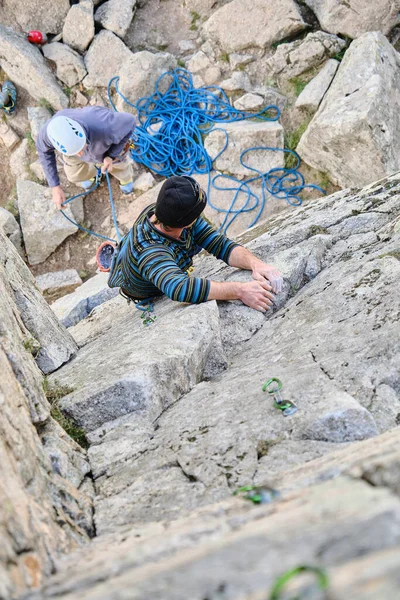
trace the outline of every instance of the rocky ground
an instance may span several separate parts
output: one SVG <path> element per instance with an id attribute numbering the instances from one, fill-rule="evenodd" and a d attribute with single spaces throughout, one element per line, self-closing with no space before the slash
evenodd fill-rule
<path id="1" fill-rule="evenodd" d="M 27 0 L 22 11 L 17 0 L 3 0 L 0 7 L 0 79 L 12 79 L 18 87 L 18 111 L 0 123 L 0 161 L 3 166 L 0 205 L 0 406 L 0 538 L 0 600 L 159 598 L 163 600 L 264 600 L 278 574 L 304 563 L 327 569 L 329 590 L 319 594 L 308 577 L 293 582 L 289 596 L 330 600 L 397 600 L 399 587 L 400 521 L 398 450 L 400 415 L 399 348 L 400 123 L 398 114 L 400 71 L 398 2 L 287 0 L 86 0 L 71 3 Z M 282 109 L 279 123 L 265 123 L 255 120 L 229 124 L 229 147 L 214 165 L 216 172 L 248 177 L 238 155 L 249 146 L 296 147 L 303 160 L 300 173 L 329 192 L 327 198 L 314 191 L 305 194 L 303 207 L 287 207 L 286 202 L 269 197 L 259 224 L 247 231 L 254 215 L 241 215 L 227 232 L 284 273 L 284 287 L 271 313 L 264 315 L 235 302 L 180 307 L 165 298 L 155 301 L 156 322 L 145 328 L 138 312 L 108 287 L 106 274 L 97 274 L 94 257 L 98 242 L 66 221 L 53 206 L 33 144 L 40 126 L 57 110 L 65 106 L 107 105 L 106 86 L 111 76 L 120 75 L 120 90 L 133 101 L 152 93 L 158 76 L 178 66 L 190 70 L 196 87 L 220 85 L 236 108 L 256 112 L 270 103 Z M 112 181 L 120 230 L 127 231 L 138 214 L 157 197 L 163 179 L 134 164 L 135 193 L 124 198 Z M 115 237 L 105 185 L 71 206 L 70 217 L 104 235 Z M 249 277 L 200 254 L 195 273 L 218 280 L 245 279 Z M 284 417 L 261 387 L 270 376 L 283 380 L 283 396 L 299 408 L 293 416 Z M 232 493 L 243 484 L 276 489 L 280 495 L 271 504 L 256 506 Z M 41 50 L 29 44 L 22 34 L 33 27 L 46 32 L 50 41 Z M 254 165 L 264 171 L 284 163 L 272 153 L 254 155 Z M 212 131 L 203 142 L 212 156 L 222 148 L 224 137 Z M 233 198 L 230 191 L 212 190 L 212 203 L 226 208 Z M 205 215 L 219 227 L 224 217 L 210 206 Z M 71 196 L 80 190 L 66 181 L 60 164 L 61 183 Z M 118 109 L 132 110 L 115 97 Z M 206 188 L 207 175 L 198 175 L 199 182 Z"/>

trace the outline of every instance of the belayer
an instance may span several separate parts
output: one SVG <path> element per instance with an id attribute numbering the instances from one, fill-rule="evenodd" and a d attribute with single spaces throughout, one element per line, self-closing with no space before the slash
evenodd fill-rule
<path id="1" fill-rule="evenodd" d="M 115 112 L 106 108 L 97 106 L 74 109 L 66 109 L 59 111 L 41 127 L 37 138 L 36 145 L 40 161 L 49 185 L 52 189 L 52 200 L 60 210 L 62 204 L 67 199 L 61 186 L 57 171 L 55 151 L 62 157 L 65 173 L 70 182 L 78 184 L 84 189 L 88 189 L 93 185 L 97 172 L 97 166 L 101 167 L 102 172 L 107 171 L 118 179 L 120 183 L 120 190 L 127 195 L 133 191 L 133 173 L 131 164 L 127 161 L 129 140 L 135 127 L 136 121 L 134 116 L 128 113 Z"/>
<path id="2" fill-rule="evenodd" d="M 188 176 L 173 176 L 166 180 L 161 188 L 156 203 L 149 206 L 142 212 L 127 235 L 122 240 L 115 252 L 112 260 L 108 285 L 112 287 L 120 287 L 123 295 L 130 299 L 138 301 L 166 294 L 172 300 L 189 303 L 199 303 L 211 300 L 239 300 L 251 308 L 264 312 L 271 307 L 275 294 L 281 292 L 283 280 L 279 272 L 274 266 L 264 263 L 245 248 L 215 230 L 201 215 L 207 204 L 207 196 L 196 180 Z M 188 271 L 192 265 L 192 259 L 202 248 L 230 266 L 252 271 L 253 282 L 221 282 L 189 276 Z"/>

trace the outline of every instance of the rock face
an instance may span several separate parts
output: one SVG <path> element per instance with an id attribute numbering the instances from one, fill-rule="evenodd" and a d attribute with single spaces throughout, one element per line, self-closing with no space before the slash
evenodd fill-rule
<path id="1" fill-rule="evenodd" d="M 156 321 L 145 329 L 138 311 L 119 297 L 104 303 L 71 329 L 80 347 L 76 357 L 49 376 L 50 389 L 75 388 L 60 399 L 59 406 L 88 432 L 90 462 L 95 484 L 95 517 L 98 539 L 57 563 L 58 571 L 31 600 L 108 600 L 129 591 L 129 597 L 179 600 L 227 597 L 237 600 L 266 597 L 277 576 L 303 562 L 328 569 L 330 597 L 340 600 L 364 599 L 363 590 L 371 589 L 370 599 L 396 598 L 400 560 L 399 398 L 398 375 L 400 348 L 397 331 L 400 312 L 399 257 L 400 175 L 395 175 L 358 191 L 346 190 L 264 221 L 240 238 L 258 257 L 279 267 L 285 284 L 270 314 L 257 313 L 237 302 L 183 306 L 162 297 L 155 302 Z M 196 275 L 222 281 L 247 281 L 251 274 L 228 267 L 203 254 L 196 261 Z M 85 465 L 77 458 L 65 469 L 63 460 L 70 452 L 52 447 L 57 432 L 50 427 L 44 449 L 71 483 L 84 477 Z M 231 496 L 234 489 L 251 484 L 277 488 L 281 495 L 272 504 L 258 506 Z M 285 418 L 262 388 L 264 381 L 275 376 L 283 381 L 283 398 L 294 402 L 300 410 Z M 293 585 L 302 594 L 304 584 L 301 580 Z"/>
<path id="2" fill-rule="evenodd" d="M 14 246 L 21 257 L 23 258 L 24 254 L 22 248 L 22 236 L 20 227 L 13 214 L 4 208 L 0 206 L 0 228 L 3 232 L 9 239 Z"/>
<path id="3" fill-rule="evenodd" d="M 93 0 L 80 0 L 79 4 L 72 5 L 67 15 L 63 29 L 63 42 L 75 49 L 82 52 L 86 50 L 95 35 L 95 30 L 93 12 Z"/>
<path id="4" fill-rule="evenodd" d="M 304 40 L 298 40 L 291 43 L 283 44 L 279 45 L 275 53 L 267 62 L 268 69 L 271 76 L 277 76 L 284 79 L 294 78 L 311 69 L 320 66 L 326 59 L 334 56 L 346 46 L 346 42 L 342 39 L 334 35 L 320 31 L 316 31 L 308 34 Z"/>
<path id="5" fill-rule="evenodd" d="M 135 12 L 136 4 L 136 0 L 108 0 L 97 9 L 94 17 L 96 22 L 106 29 L 111 31 L 120 37 L 124 38 L 129 28 Z"/>
<path id="6" fill-rule="evenodd" d="M 376 4 L 367 0 L 351 0 L 348 2 L 341 2 L 337 0 L 305 0 L 305 4 L 311 8 L 315 13 L 319 21 L 321 28 L 331 33 L 339 34 L 354 38 L 360 37 L 364 33 L 371 31 L 379 31 L 386 35 L 400 22 L 400 15 L 399 11 L 400 7 L 398 0 L 383 0 Z"/>
<path id="7" fill-rule="evenodd" d="M 17 186 L 18 204 L 24 241 L 29 263 L 33 265 L 41 263 L 70 235 L 76 232 L 78 228 L 67 220 L 55 206 L 51 199 L 51 189 L 30 181 L 17 180 Z M 82 211 L 82 199 L 78 199 L 76 206 L 72 208 L 68 206 L 64 209 L 67 215 L 72 219 L 76 221 Z"/>
<path id="8" fill-rule="evenodd" d="M 383 35 L 375 32 L 365 34 L 351 44 L 339 68 L 336 76 L 318 111 L 300 141 L 297 150 L 302 158 L 310 165 L 329 174 L 330 179 L 338 185 L 344 187 L 348 185 L 364 185 L 387 174 L 397 172 L 400 168 L 398 142 L 400 134 L 400 121 L 397 107 L 400 101 L 400 62 L 399 55 Z"/>
<path id="9" fill-rule="evenodd" d="M 329 59 L 320 71 L 306 86 L 297 99 L 295 104 L 296 108 L 307 110 L 310 112 L 316 112 L 321 102 L 333 80 L 339 65 L 338 61 L 333 59 Z"/>
<path id="10" fill-rule="evenodd" d="M 7 279 L 7 293 L 15 305 L 14 312 L 18 312 L 21 321 L 20 326 L 26 339 L 26 345 L 34 354 L 37 364 L 43 373 L 47 374 L 57 369 L 60 365 L 69 360 L 76 351 L 77 347 L 72 338 L 58 321 L 38 290 L 34 283 L 31 273 L 18 255 L 10 250 L 11 244 L 0 231 L 1 235 L 0 242 L 1 242 L 0 251 L 1 265 L 5 270 L 3 277 Z M 37 410 L 37 420 L 41 421 L 42 409 Z M 36 414 L 32 404 L 31 414 Z M 25 387 L 24 382 L 20 381 L 21 385 Z M 20 368 L 22 374 L 25 368 Z M 4 302 L 8 299 L 5 294 Z M 25 339 L 20 336 L 19 341 Z M 33 391 L 30 396 L 34 397 Z"/>
<path id="11" fill-rule="evenodd" d="M 61 89 L 39 50 L 31 44 L 21 35 L 16 34 L 12 30 L 0 25 L 0 66 L 7 74 L 10 79 L 16 84 L 27 90 L 32 97 L 38 100 L 44 97 L 52 105 L 55 110 L 59 110 L 68 106 L 68 99 Z"/>
<path id="12" fill-rule="evenodd" d="M 69 0 L 58 0 L 55 2 L 52 0 L 28 0 L 23 2 L 23 10 L 20 0 L 3 0 L 0 7 L 0 22 L 4 25 L 9 26 L 18 31 L 25 32 L 37 29 L 45 33 L 57 34 L 61 31 L 64 21 L 69 9 Z"/>
<path id="13" fill-rule="evenodd" d="M 90 318 L 72 329 L 81 347 L 78 356 L 51 376 L 50 385 L 75 386 L 75 390 L 60 401 L 62 408 L 89 432 L 91 462 L 97 488 L 96 514 L 97 532 L 105 533 L 120 525 L 176 518 L 198 506 L 225 499 L 237 487 L 297 465 L 332 450 L 331 446 L 369 438 L 396 426 L 400 405 L 397 387 L 397 367 L 400 351 L 396 330 L 399 312 L 399 262 L 397 257 L 399 234 L 395 229 L 400 212 L 400 177 L 392 177 L 358 193 L 342 192 L 256 226 L 241 238 L 257 256 L 277 266 L 284 275 L 284 288 L 276 302 L 276 313 L 265 316 L 237 303 L 210 304 L 177 308 L 166 298 L 155 301 L 156 322 L 144 330 L 138 313 L 119 298 L 98 308 Z M 219 334 L 230 367 L 200 384 L 186 379 L 188 372 L 206 380 L 200 373 Z M 284 385 L 284 398 L 292 400 L 300 410 L 288 419 L 273 407 L 271 400 L 260 388 L 270 376 L 280 377 Z M 196 274 L 218 280 L 248 280 L 251 275 L 222 266 L 211 257 L 199 257 Z M 103 360 L 104 348 L 113 349 L 113 360 Z M 368 345 L 362 334 L 368 330 Z M 220 348 L 216 356 L 224 357 Z"/>
<path id="14" fill-rule="evenodd" d="M 90 468 L 84 451 L 64 433 L 61 440 L 57 425 L 50 416 L 50 406 L 43 392 L 41 368 L 45 373 L 57 369 L 77 349 L 71 337 L 57 321 L 50 308 L 36 288 L 33 277 L 7 238 L 0 231 L 0 402 L 0 455 L 1 459 L 0 510 L 0 534 L 2 542 L 0 557 L 0 596 L 5 599 L 14 598 L 28 588 L 37 588 L 53 570 L 56 557 L 62 552 L 70 551 L 93 534 L 91 498 L 77 488 L 83 485 Z M 44 450 L 40 436 L 46 431 L 48 448 Z M 58 438 L 50 440 L 53 431 L 57 431 Z"/>
<path id="15" fill-rule="evenodd" d="M 153 94 L 157 79 L 164 73 L 172 70 L 176 68 L 177 64 L 175 57 L 167 53 L 159 53 L 155 54 L 145 51 L 131 53 L 129 58 L 119 67 L 117 72 L 120 76 L 119 87 L 120 91 L 132 102 L 136 102 L 139 98 Z M 127 106 L 121 97 L 118 97 L 116 104 L 118 110 L 123 111 L 131 111 L 131 107 Z"/>
<path id="16" fill-rule="evenodd" d="M 228 146 L 221 156 L 214 161 L 214 168 L 220 171 L 224 171 L 237 175 L 254 175 L 255 173 L 241 164 L 240 159 L 241 152 L 249 148 L 262 146 L 283 148 L 283 127 L 277 122 L 253 122 L 247 120 L 224 124 L 224 128 L 228 136 Z M 259 150 L 249 153 L 244 162 L 251 167 L 266 172 L 272 168 L 283 166 L 284 157 L 283 152 L 263 151 Z M 223 131 L 217 130 L 212 132 L 206 137 L 205 148 L 211 158 L 216 157 L 226 144 L 226 136 Z"/>
<path id="17" fill-rule="evenodd" d="M 203 36 L 216 42 L 227 52 L 236 52 L 250 47 L 265 48 L 276 42 L 302 31 L 306 26 L 302 18 L 297 4 L 292 0 L 281 0 L 277 3 L 270 0 L 234 0 L 218 9 L 204 24 L 201 31 Z"/>
<path id="18" fill-rule="evenodd" d="M 46 44 L 42 49 L 45 57 L 56 64 L 56 73 L 58 78 L 69 87 L 72 87 L 82 80 L 85 76 L 87 74 L 82 57 L 68 46 L 59 42 L 55 42 L 50 44 Z"/>
<path id="19" fill-rule="evenodd" d="M 229 362 L 228 370 L 195 386 L 156 419 L 147 409 L 128 413 L 90 432 L 90 458 L 96 484 L 96 525 L 100 537 L 90 546 L 67 557 L 37 598 L 71 600 L 76 596 L 92 600 L 108 599 L 111 585 L 116 595 L 129 588 L 132 598 L 180 599 L 213 597 L 222 586 L 231 599 L 264 598 L 277 576 L 303 562 L 322 566 L 328 571 L 330 596 L 336 600 L 356 599 L 365 600 L 364 589 L 371 588 L 370 600 L 396 597 L 400 562 L 399 429 L 396 425 L 400 404 L 397 386 L 400 348 L 396 334 L 399 312 L 398 220 L 400 212 L 400 177 L 395 175 L 357 193 L 347 190 L 266 222 L 245 234 L 250 250 L 281 268 L 285 279 L 283 298 L 278 299 L 278 311 L 268 317 L 261 315 L 256 330 L 243 305 L 219 303 L 220 331 Z M 98 312 L 74 328 L 82 349 L 74 368 L 88 376 L 97 370 L 88 362 L 101 344 L 110 348 L 113 334 L 121 341 L 121 327 L 130 323 L 132 342 L 134 329 L 128 317 L 131 308 L 118 298 L 98 308 Z M 174 309 L 166 298 L 156 302 L 157 326 L 146 330 L 146 348 L 153 348 L 153 334 L 159 345 L 159 361 L 178 358 L 177 351 L 188 332 L 186 317 L 191 311 L 191 328 L 199 327 L 202 306 Z M 272 504 L 256 507 L 230 496 L 237 486 L 251 484 L 273 486 L 282 496 Z M 294 401 L 301 410 L 285 419 L 260 389 L 270 375 L 282 378 L 285 398 Z M 72 393 L 61 402 L 88 424 L 106 413 L 81 402 Z M 231 269 L 217 266 L 212 258 L 200 257 L 197 273 L 226 281 L 240 276 Z M 74 361 L 51 376 L 65 383 L 73 379 Z M 179 332 L 179 344 L 170 343 L 166 354 L 162 345 L 162 335 L 170 339 L 168 326 Z M 113 394 L 107 406 L 108 412 L 120 405 L 120 395 Z M 374 436 L 349 447 L 348 441 Z M 392 428 L 391 432 L 376 437 L 377 432 Z M 114 363 L 102 363 L 102 373 Z M 300 593 L 303 583 L 293 586 Z"/>
<path id="20" fill-rule="evenodd" d="M 67 295 L 53 303 L 51 308 L 64 326 L 70 327 L 86 317 L 95 307 L 112 298 L 119 292 L 116 288 L 111 288 L 107 287 L 108 273 L 100 273 L 86 281 L 78 290 L 73 293 Z"/>
<path id="21" fill-rule="evenodd" d="M 157 324 L 146 331 L 150 350 L 144 356 L 139 341 L 143 336 L 143 325 L 138 311 L 131 307 L 129 317 L 121 327 L 114 327 L 81 349 L 78 359 L 71 362 L 65 370 L 59 370 L 55 378 L 51 380 L 50 385 L 70 386 L 73 377 L 76 390 L 61 400 L 60 406 L 88 431 L 94 430 L 111 420 L 130 413 L 138 414 L 153 421 L 169 406 L 201 380 L 219 373 L 227 364 L 222 350 L 217 307 L 215 303 L 194 307 L 182 314 L 182 308 L 175 308 L 164 301 L 159 310 L 170 313 L 160 326 L 166 336 L 163 343 Z M 101 354 L 105 346 L 115 350 L 114 357 L 104 367 L 102 375 L 96 374 L 95 379 L 91 379 L 90 373 L 94 374 L 90 366 L 95 356 Z M 184 320 L 186 332 L 180 339 L 179 347 L 170 352 L 170 340 L 174 333 L 175 319 Z"/>
<path id="22" fill-rule="evenodd" d="M 87 89 L 99 86 L 106 86 L 112 77 L 120 74 L 124 64 L 132 58 L 133 54 L 125 45 L 120 38 L 110 31 L 103 30 L 96 36 L 89 48 L 84 60 L 88 75 L 84 80 L 83 83 Z M 107 56 L 107 61 L 103 61 L 105 56 Z"/>

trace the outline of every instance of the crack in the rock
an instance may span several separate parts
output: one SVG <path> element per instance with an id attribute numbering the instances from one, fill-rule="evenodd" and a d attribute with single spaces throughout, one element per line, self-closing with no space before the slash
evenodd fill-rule
<path id="1" fill-rule="evenodd" d="M 313 352 L 310 349 L 310 353 L 311 355 L 313 360 L 320 369 L 325 376 L 332 381 L 336 380 L 335 379 L 319 362 Z"/>

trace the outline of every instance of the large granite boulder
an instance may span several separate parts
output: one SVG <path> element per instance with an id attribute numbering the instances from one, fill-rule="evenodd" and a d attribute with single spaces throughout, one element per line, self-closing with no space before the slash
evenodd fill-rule
<path id="1" fill-rule="evenodd" d="M 43 46 L 43 53 L 46 58 L 54 62 L 56 66 L 56 77 L 69 87 L 72 87 L 81 81 L 86 76 L 87 72 L 82 58 L 78 53 L 71 49 L 68 45 L 56 42 Z"/>
<path id="2" fill-rule="evenodd" d="M 310 113 L 316 112 L 322 100 L 331 84 L 339 66 L 339 62 L 334 59 L 329 59 L 321 69 L 317 75 L 307 84 L 296 100 L 295 107 L 301 109 L 306 110 Z"/>
<path id="3" fill-rule="evenodd" d="M 78 51 L 83 52 L 85 51 L 93 39 L 95 34 L 95 29 L 93 11 L 93 0 L 80 0 L 80 2 L 71 6 L 66 18 L 63 29 L 63 42 Z"/>
<path id="4" fill-rule="evenodd" d="M 305 4 L 312 9 L 317 17 L 322 29 L 331 33 L 338 34 L 352 38 L 358 38 L 364 33 L 371 31 L 379 31 L 386 35 L 397 25 L 400 23 L 400 5 L 398 0 L 380 0 L 378 4 L 367 0 L 350 0 L 345 2 L 338 0 L 305 0 Z"/>
<path id="5" fill-rule="evenodd" d="M 0 206 L 0 228 L 13 244 L 20 256 L 24 259 L 24 253 L 22 247 L 22 236 L 21 229 L 13 214 L 4 208 Z"/>
<path id="6" fill-rule="evenodd" d="M 205 149 L 212 159 L 216 157 L 223 149 L 226 143 L 225 131 L 228 136 L 228 144 L 226 150 L 214 161 L 213 165 L 216 170 L 230 173 L 236 175 L 254 176 L 255 172 L 243 166 L 240 160 L 241 153 L 247 149 L 261 147 L 278 148 L 283 149 L 284 143 L 282 126 L 278 122 L 256 121 L 246 120 L 224 124 L 224 131 L 216 129 L 209 134 L 205 141 Z M 284 161 L 284 152 L 269 150 L 265 151 L 257 150 L 245 156 L 245 164 L 264 173 L 275 167 L 283 167 Z"/>
<path id="7" fill-rule="evenodd" d="M 280 0 L 276 2 L 269 0 L 233 0 L 215 11 L 202 27 L 201 32 L 203 36 L 219 44 L 225 52 L 236 52 L 251 47 L 264 48 L 272 46 L 272 44 L 302 31 L 306 26 L 301 16 L 298 5 L 292 0 Z"/>
<path id="8" fill-rule="evenodd" d="M 104 28 L 111 31 L 120 37 L 124 38 L 129 28 L 135 13 L 136 5 L 136 0 L 108 0 L 97 9 L 94 16 L 95 22 L 99 24 Z"/>
<path id="9" fill-rule="evenodd" d="M 139 98 L 153 94 L 155 90 L 155 85 L 159 77 L 163 74 L 176 68 L 177 62 L 174 56 L 168 53 L 158 53 L 154 54 L 147 51 L 140 51 L 142 52 L 131 53 L 129 58 L 119 67 L 117 72 L 120 76 L 120 80 L 118 84 L 121 93 L 127 97 L 130 102 L 136 102 Z M 132 110 L 119 95 L 116 104 L 118 110 L 123 111 L 130 111 Z"/>
<path id="10" fill-rule="evenodd" d="M 77 347 L 73 339 L 55 317 L 52 311 L 35 285 L 32 275 L 7 238 L 0 231 L 0 258 L 2 270 L 3 284 L 8 293 L 2 292 L 3 301 L 12 306 L 14 314 L 18 313 L 20 322 L 20 336 L 17 341 L 34 355 L 37 364 L 43 373 L 47 374 L 55 370 L 62 364 L 70 359 L 76 351 Z M 24 381 L 20 380 L 21 385 L 28 390 L 33 387 L 27 396 L 34 398 L 36 386 L 30 381 L 28 376 L 22 376 Z M 38 400 L 37 420 L 42 420 L 42 413 L 46 416 L 46 405 Z M 19 361 L 17 352 L 14 347 L 13 352 L 17 364 L 22 363 L 18 367 L 18 372 L 24 374 L 23 360 Z M 32 399 L 32 414 L 36 414 L 35 403 Z M 6 309 L 2 308 L 2 316 Z M 39 393 L 38 398 L 43 397 Z M 9 337 L 11 343 L 13 338 Z"/>
<path id="11" fill-rule="evenodd" d="M 328 174 L 331 181 L 342 187 L 351 186 L 361 186 L 376 180 L 383 176 L 400 170 L 400 119 L 398 109 L 400 98 L 400 57 L 382 33 L 375 32 L 365 34 L 352 43 L 341 64 L 333 82 L 317 112 L 300 141 L 297 150 L 304 161 L 315 168 Z"/>
<path id="12" fill-rule="evenodd" d="M 23 35 L 18 34 L 0 24 L 0 66 L 7 74 L 10 79 L 16 84 L 27 90 L 32 97 L 38 100 L 45 98 L 52 105 L 55 110 L 59 110 L 68 106 L 68 99 L 57 82 L 55 77 L 47 65 L 43 56 L 38 48 L 29 43 Z"/>
<path id="13" fill-rule="evenodd" d="M 24 0 L 23 4 L 18 0 L 2 0 L 0 7 L 0 22 L 4 25 L 11 27 L 16 31 L 25 32 L 36 29 L 45 33 L 58 34 L 62 29 L 63 23 L 70 7 L 69 0 L 58 0 L 55 3 L 54 0 Z"/>
<path id="14" fill-rule="evenodd" d="M 29 263 L 33 265 L 41 263 L 69 236 L 77 232 L 78 227 L 66 219 L 62 213 L 57 209 L 51 198 L 51 192 L 49 188 L 28 180 L 19 180 L 17 184 L 18 207 L 20 215 L 22 232 Z M 75 202 L 75 206 L 68 205 L 63 209 L 69 218 L 76 221 L 82 213 L 82 197 Z"/>
<path id="15" fill-rule="evenodd" d="M 94 308 L 99 305 L 114 297 L 118 292 L 118 288 L 109 288 L 107 284 L 108 278 L 108 273 L 99 273 L 88 280 L 75 291 L 60 298 L 51 305 L 52 310 L 64 326 L 71 327 L 89 315 Z"/>
<path id="16" fill-rule="evenodd" d="M 118 36 L 110 31 L 103 30 L 96 35 L 87 52 L 84 60 L 88 75 L 83 81 L 84 86 L 88 89 L 100 86 L 106 87 L 109 81 L 113 76 L 120 75 L 123 67 L 134 55 Z M 107 57 L 106 62 L 103 57 Z"/>
<path id="17" fill-rule="evenodd" d="M 329 58 L 333 57 L 346 46 L 346 41 L 335 35 L 320 31 L 310 33 L 302 40 L 297 40 L 293 42 L 279 45 L 272 57 L 267 60 L 266 63 L 269 75 L 287 80 L 296 77 L 309 70 L 320 66 Z"/>
<path id="18" fill-rule="evenodd" d="M 76 288 L 83 284 L 78 272 L 74 269 L 67 269 L 62 271 L 51 272 L 45 273 L 36 277 L 36 282 L 38 287 L 48 300 L 53 300 L 60 296 L 73 292 Z"/>
<path id="19" fill-rule="evenodd" d="M 31 129 L 31 134 L 34 141 L 36 142 L 37 137 L 41 127 L 53 116 L 46 107 L 37 106 L 33 107 L 29 106 L 27 109 L 28 117 Z"/>

